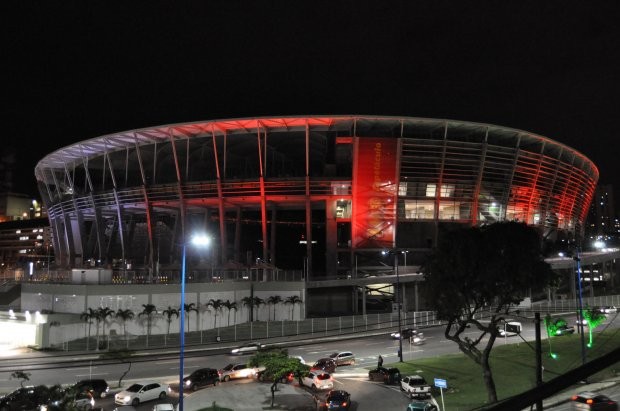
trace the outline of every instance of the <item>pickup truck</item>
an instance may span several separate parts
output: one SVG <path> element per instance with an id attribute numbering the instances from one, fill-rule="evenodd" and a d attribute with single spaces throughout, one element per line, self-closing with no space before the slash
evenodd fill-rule
<path id="1" fill-rule="evenodd" d="M 412 399 L 417 398 L 425 399 L 431 397 L 431 387 L 422 376 L 418 375 L 411 375 L 405 377 L 401 379 L 401 390 Z"/>

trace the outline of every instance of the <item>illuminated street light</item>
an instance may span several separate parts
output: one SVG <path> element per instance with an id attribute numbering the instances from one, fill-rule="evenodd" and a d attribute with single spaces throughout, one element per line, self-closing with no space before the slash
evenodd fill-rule
<path id="1" fill-rule="evenodd" d="M 180 325 L 180 343 L 179 386 L 179 396 L 178 411 L 183 411 L 183 389 L 184 367 L 184 352 L 185 338 L 184 334 L 185 304 L 185 288 L 186 266 L 186 258 L 187 242 L 183 242 L 182 248 L 181 284 Z M 198 235 L 194 235 L 189 243 L 198 247 L 207 247 L 210 243 L 210 238 L 203 234 Z"/>

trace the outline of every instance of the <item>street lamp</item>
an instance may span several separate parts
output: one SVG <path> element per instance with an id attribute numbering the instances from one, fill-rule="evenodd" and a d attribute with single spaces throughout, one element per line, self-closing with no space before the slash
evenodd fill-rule
<path id="1" fill-rule="evenodd" d="M 580 333 L 581 343 L 582 365 L 586 363 L 586 358 L 585 341 L 583 319 L 582 287 L 581 274 L 581 260 L 578 247 L 575 251 L 575 256 L 572 258 L 576 261 L 577 269 L 578 295 L 578 311 L 577 315 L 578 323 L 578 328 Z"/>
<path id="2" fill-rule="evenodd" d="M 179 381 L 179 396 L 178 411 L 183 411 L 183 389 L 184 367 L 184 354 L 185 338 L 184 334 L 185 304 L 185 288 L 186 266 L 186 258 L 187 242 L 184 242 L 182 246 L 181 284 L 181 293 L 180 298 L 181 302 L 180 307 L 180 348 Z M 210 238 L 203 234 L 198 235 L 194 235 L 190 241 L 190 244 L 200 247 L 204 247 L 208 246 L 210 242 Z"/>
<path id="3" fill-rule="evenodd" d="M 399 276 L 398 263 L 398 256 L 401 252 L 397 250 L 392 250 L 388 252 L 383 251 L 383 254 L 394 255 L 394 268 L 397 282 L 396 283 L 397 298 L 398 322 L 399 346 L 398 354 L 400 362 L 403 362 L 402 339 L 401 312 L 400 282 Z"/>

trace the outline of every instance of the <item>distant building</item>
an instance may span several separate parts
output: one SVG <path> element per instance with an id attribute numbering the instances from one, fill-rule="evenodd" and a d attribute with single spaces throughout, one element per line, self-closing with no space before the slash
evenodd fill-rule
<path id="1" fill-rule="evenodd" d="M 591 248 L 596 246 L 601 247 L 605 245 L 618 245 L 620 237 L 619 234 L 618 220 L 614 202 L 613 186 L 609 184 L 600 184 L 596 187 L 593 199 L 590 206 L 588 216 L 586 222 L 586 240 L 585 248 Z"/>

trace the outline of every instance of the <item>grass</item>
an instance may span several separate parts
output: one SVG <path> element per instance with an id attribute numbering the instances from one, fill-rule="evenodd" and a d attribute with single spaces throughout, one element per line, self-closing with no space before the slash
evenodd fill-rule
<path id="1" fill-rule="evenodd" d="M 442 392 L 446 408 L 452 411 L 463 411 L 470 410 L 489 404 L 482 374 L 482 368 L 467 356 L 459 353 L 392 364 L 401 370 L 401 375 L 421 374 L 433 388 L 433 396 L 441 403 L 440 390 L 434 387 L 434 378 L 446 379 L 448 388 Z M 536 379 L 536 363 L 534 342 L 526 343 L 516 337 L 510 337 L 505 345 L 502 338 L 497 340 L 491 353 L 490 363 L 499 401 L 505 399 L 534 387 Z M 574 334 L 565 336 L 553 337 L 551 341 L 553 352 L 559 356 L 553 360 L 550 355 L 549 340 L 543 338 L 542 345 L 543 381 L 548 381 L 582 364 L 580 335 Z M 615 329 L 595 334 L 593 348 L 587 348 L 586 357 L 587 361 L 607 353 L 620 346 L 620 331 Z M 615 376 L 620 364 L 610 364 L 610 367 L 588 378 L 592 382 L 604 380 Z"/>

